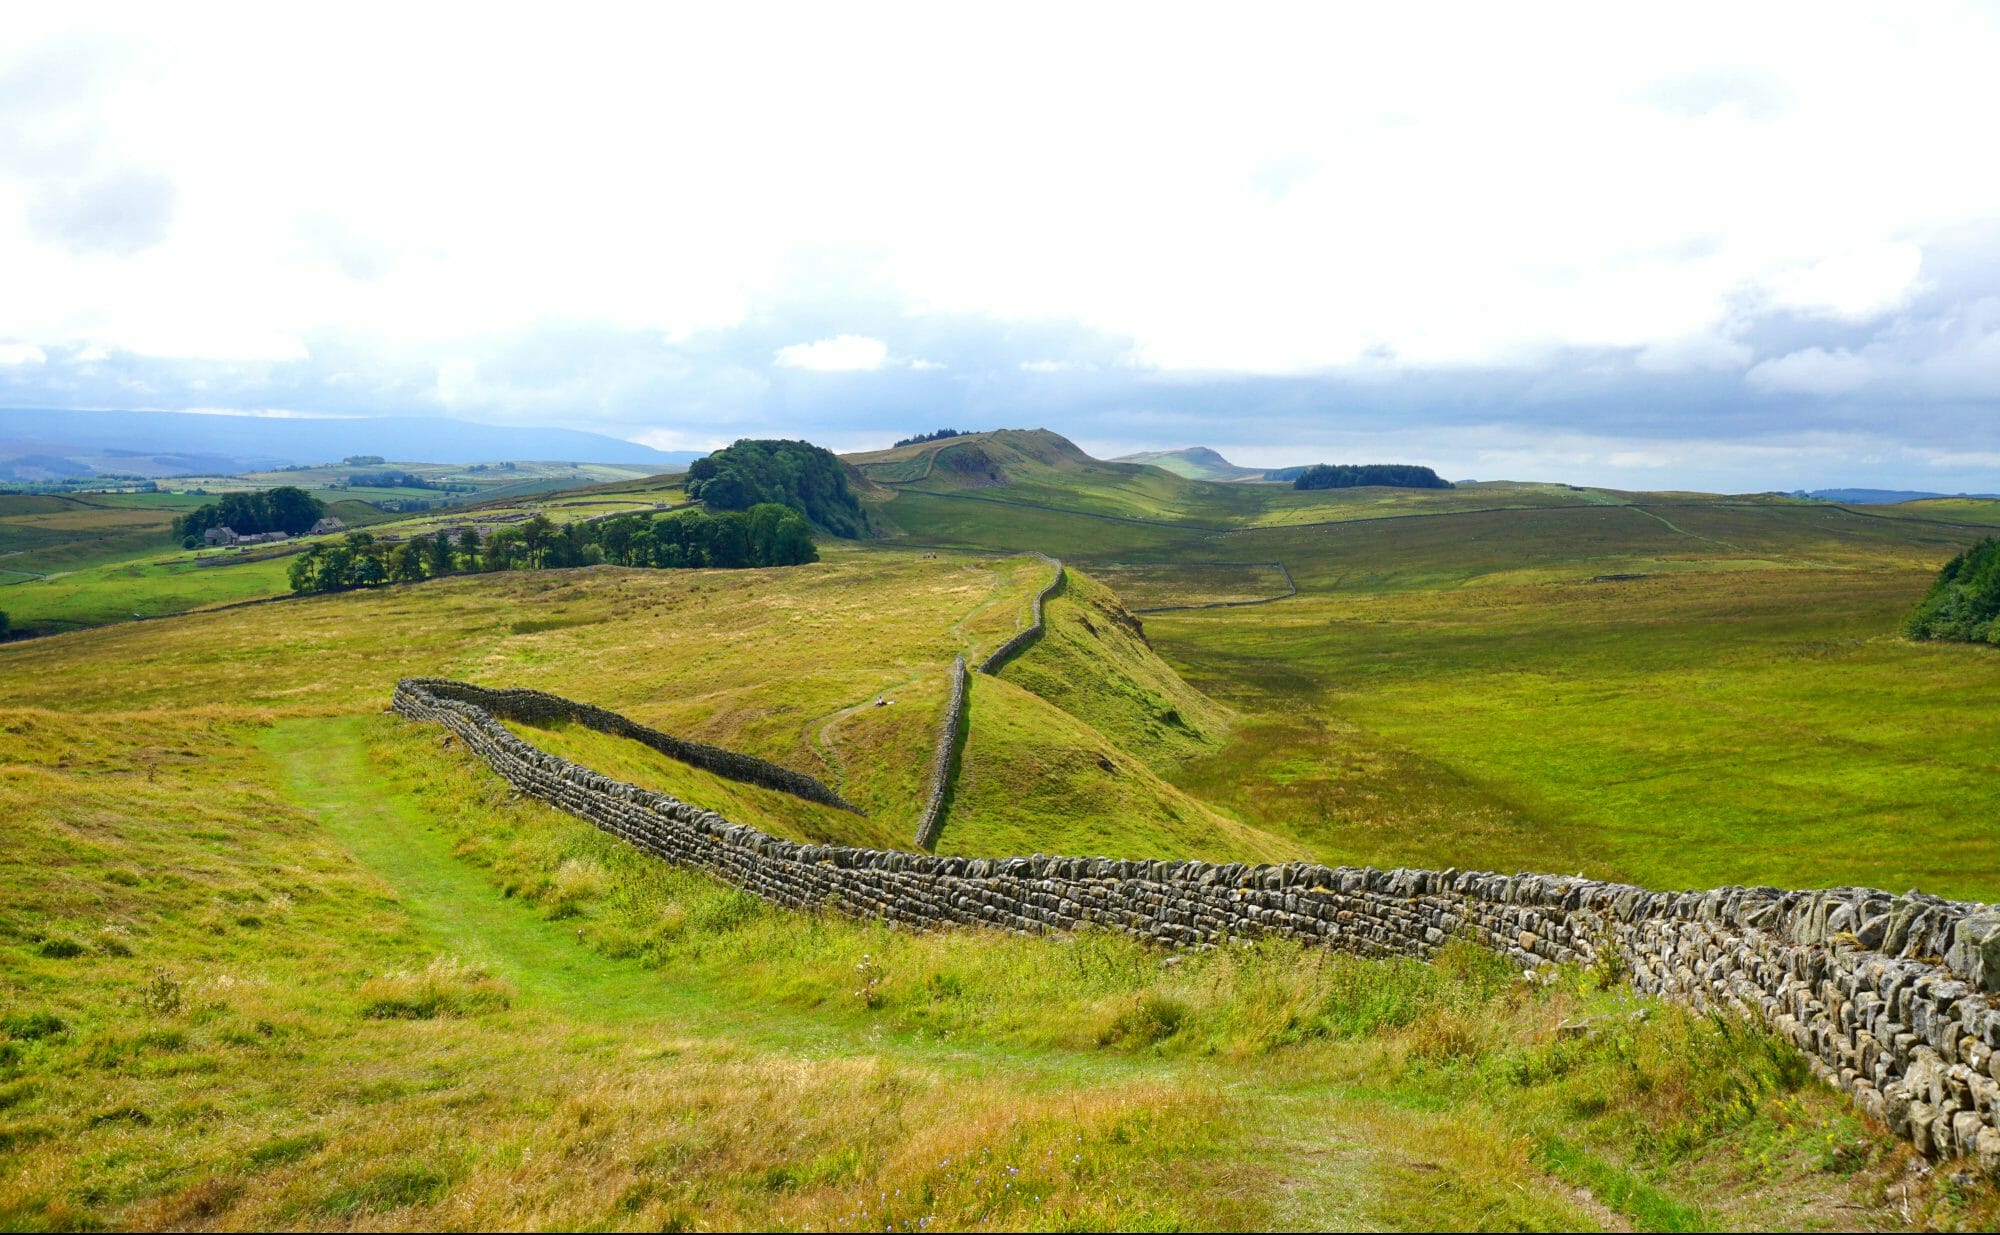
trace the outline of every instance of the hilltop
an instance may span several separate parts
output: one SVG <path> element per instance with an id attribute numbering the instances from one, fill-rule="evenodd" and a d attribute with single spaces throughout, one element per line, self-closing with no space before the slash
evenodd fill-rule
<path id="1" fill-rule="evenodd" d="M 1227 481 L 1255 481 L 1267 478 L 1265 470 L 1237 466 L 1212 449 L 1205 447 L 1191 447 L 1176 450 L 1146 451 L 1117 457 L 1112 461 L 1153 465 L 1188 479 Z"/>

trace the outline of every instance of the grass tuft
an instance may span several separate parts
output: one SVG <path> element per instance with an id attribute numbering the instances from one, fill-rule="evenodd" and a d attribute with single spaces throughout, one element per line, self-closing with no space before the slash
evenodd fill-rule
<path id="1" fill-rule="evenodd" d="M 369 979 L 358 991 L 363 1016 L 372 1019 L 428 1019 L 466 1017 L 508 1009 L 514 996 L 510 987 L 477 967 L 467 965 L 456 958 L 439 956 L 419 970 L 400 970 Z"/>

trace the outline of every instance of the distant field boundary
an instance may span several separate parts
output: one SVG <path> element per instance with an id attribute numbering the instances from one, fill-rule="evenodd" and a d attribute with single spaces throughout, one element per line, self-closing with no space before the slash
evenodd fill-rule
<path id="1" fill-rule="evenodd" d="M 1276 568 L 1283 576 L 1287 591 L 1277 595 L 1241 600 L 1216 601 L 1193 604 L 1156 606 L 1132 609 L 1133 613 L 1141 615 L 1263 605 L 1295 597 L 1299 590 L 1288 569 L 1282 561 L 1240 563 L 1173 563 L 1176 567 L 1203 566 L 1234 567 L 1245 566 L 1267 566 Z"/>
<path id="2" fill-rule="evenodd" d="M 1208 947 L 1273 936 L 1371 957 L 1429 956 L 1454 938 L 1475 941 L 1536 976 L 1559 964 L 1594 966 L 1625 974 L 1633 988 L 1709 1013 L 1733 1013 L 1761 1023 L 1801 1052 L 1817 1075 L 1929 1157 L 1971 1155 L 1988 1173 L 2000 1170 L 2000 1016 L 1987 994 L 2000 990 L 2000 907 L 1852 887 L 1810 891 L 1734 887 L 1675 893 L 1554 875 L 1145 860 L 1048 857 L 981 859 L 788 842 L 658 792 L 614 780 L 524 742 L 472 698 L 534 699 L 567 709 L 589 708 L 535 692 L 498 692 L 430 679 L 403 679 L 391 707 L 408 719 L 442 725 L 514 787 L 675 864 L 696 868 L 776 904 L 920 929 L 964 925 L 1027 934 L 1106 928 L 1170 947 Z"/>
<path id="3" fill-rule="evenodd" d="M 1082 518 L 1175 529 L 1184 531 L 1217 534 L 1231 532 L 1232 528 L 1085 511 L 1011 499 L 985 497 L 971 494 L 912 489 L 911 495 L 952 500 L 979 502 L 1048 512 Z"/>

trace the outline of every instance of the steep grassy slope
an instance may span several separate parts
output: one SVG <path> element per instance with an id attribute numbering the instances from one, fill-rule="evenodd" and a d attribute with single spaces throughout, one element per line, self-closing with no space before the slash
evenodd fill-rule
<path id="1" fill-rule="evenodd" d="M 786 794 L 722 777 L 677 761 L 636 742 L 569 723 L 537 725 L 509 721 L 507 727 L 529 743 L 622 781 L 649 788 L 721 813 L 729 819 L 789 839 L 822 843 L 856 844 L 881 848 L 908 848 L 915 812 L 906 808 L 863 817 Z M 921 731 L 907 736 L 920 744 L 927 734 Z M 920 709 L 910 708 L 905 712 L 928 720 Z M 908 785 L 912 798 L 921 786 Z"/>
<path id="2" fill-rule="evenodd" d="M 1232 820 L 1162 780 L 1146 763 L 1085 722 L 1005 680 L 976 675 L 970 699 L 971 732 L 937 852 L 984 856 L 1041 852 L 1126 857 L 1166 854 L 1251 861 L 1281 861 L 1303 858 L 1305 846 Z"/>
<path id="3" fill-rule="evenodd" d="M 525 801 L 425 728 L 378 716 L 309 716 L 312 705 L 172 707 L 71 716 L 0 707 L 0 842 L 12 860 L 0 867 L 0 1225 L 32 1228 L 787 1227 L 1245 1228 L 1686 1226 L 1993 1221 L 1991 1190 L 1906 1174 L 1907 1152 L 1872 1137 L 1788 1055 L 1758 1037 L 1598 990 L 1584 974 L 1534 993 L 1470 952 L 1433 966 L 1357 962 L 1281 949 L 1223 949 L 1166 969 L 1144 948 L 1106 936 L 1047 942 L 966 932 L 914 936 L 777 910 L 634 853 L 583 824 Z"/>
<path id="4" fill-rule="evenodd" d="M 1108 588 L 1078 570 L 1070 569 L 1063 590 L 1046 604 L 1044 637 L 1003 669 L 1005 678 L 1091 725 L 1129 754 L 1158 770 L 1218 747 L 1227 728 L 1227 715 L 1161 660 L 1145 640 L 1142 627 Z"/>

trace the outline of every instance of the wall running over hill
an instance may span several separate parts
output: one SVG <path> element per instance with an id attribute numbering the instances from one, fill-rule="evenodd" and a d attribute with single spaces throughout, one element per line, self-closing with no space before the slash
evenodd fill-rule
<path id="1" fill-rule="evenodd" d="M 943 824 L 947 798 L 957 773 L 969 683 L 966 661 L 962 655 L 955 658 L 951 671 L 951 689 L 934 754 L 924 809 L 920 817 L 915 838 L 917 847 L 928 851 L 934 847 Z"/>
<path id="2" fill-rule="evenodd" d="M 403 684 L 444 699 L 456 699 L 504 719 L 531 724 L 569 722 L 641 743 L 669 757 L 726 778 L 778 791 L 859 814 L 866 814 L 818 780 L 763 759 L 675 737 L 600 708 L 529 689 L 490 689 L 444 679 L 409 679 Z"/>
<path id="3" fill-rule="evenodd" d="M 1033 553 L 1034 557 L 1053 568 L 1053 576 L 1049 584 L 1036 594 L 1032 607 L 1032 620 L 1029 626 L 995 649 L 977 668 L 981 674 L 995 675 L 1009 661 L 1037 640 L 1043 633 L 1045 604 L 1061 590 L 1066 578 L 1066 569 L 1061 561 L 1040 553 Z"/>
<path id="4" fill-rule="evenodd" d="M 2000 1172 L 2000 1016 L 1988 994 L 2000 989 L 2000 908 L 1857 888 L 1799 891 L 1746 887 L 1677 894 L 1558 876 L 1045 857 L 972 859 L 785 842 L 659 793 L 612 780 L 523 742 L 474 700 L 490 695 L 529 696 L 411 678 L 397 685 L 393 709 L 412 719 L 443 724 L 514 786 L 676 864 L 698 868 L 771 901 L 918 928 L 957 925 L 1036 933 L 1094 926 L 1181 948 L 1274 935 L 1372 957 L 1427 956 L 1453 938 L 1469 938 L 1531 971 L 1566 963 L 1616 966 L 1637 989 L 1703 1010 L 1720 1009 L 1761 1021 L 1806 1054 L 1820 1075 L 1929 1156 L 1971 1153 L 1988 1172 Z"/>

